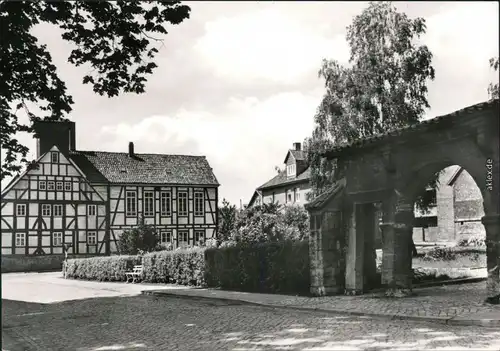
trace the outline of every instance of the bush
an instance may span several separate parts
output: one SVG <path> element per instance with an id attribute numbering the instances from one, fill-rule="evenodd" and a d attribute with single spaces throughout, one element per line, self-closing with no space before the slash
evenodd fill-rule
<path id="1" fill-rule="evenodd" d="M 478 260 L 481 254 L 485 253 L 485 247 L 462 247 L 458 246 L 456 247 L 451 247 L 445 248 L 437 247 L 430 250 L 422 257 L 422 260 L 427 261 L 449 261 L 456 260 L 460 257 L 467 256 L 474 260 Z"/>
<path id="2" fill-rule="evenodd" d="M 67 278 L 94 280 L 101 281 L 126 281 L 125 271 L 133 268 L 133 266 L 141 263 L 141 258 L 138 256 L 117 256 L 95 257 L 87 258 L 71 259 L 67 260 L 66 273 Z"/>
<path id="3" fill-rule="evenodd" d="M 309 246 L 307 241 L 300 242 L 284 241 L 285 242 L 240 244 L 235 246 L 215 249 L 206 249 L 205 254 L 205 279 L 208 287 L 217 287 L 223 289 L 267 293 L 308 293 L 310 285 L 309 254 Z"/>
<path id="4" fill-rule="evenodd" d="M 164 251 L 148 253 L 143 256 L 144 275 L 143 282 L 158 283 L 198 286 L 205 286 L 204 273 L 205 269 L 204 254 L 205 248 L 193 247 L 195 248 L 188 248 L 171 251 Z"/>
<path id="5" fill-rule="evenodd" d="M 426 252 L 423 258 L 425 260 L 440 260 L 445 261 L 454 260 L 458 257 L 456 252 L 450 248 L 446 248 L 436 247 Z"/>
<path id="6" fill-rule="evenodd" d="M 118 244 L 118 247 L 121 254 L 134 255 L 138 254 L 140 250 L 148 252 L 158 250 L 159 246 L 157 234 L 154 226 L 149 225 L 145 224 L 144 219 L 141 219 L 139 223 L 138 227 L 130 230 L 124 231 L 120 237 Z"/>
<path id="7" fill-rule="evenodd" d="M 486 245 L 485 237 L 483 236 L 472 236 L 468 238 L 464 238 L 458 241 L 457 245 L 460 247 L 485 247 Z"/>

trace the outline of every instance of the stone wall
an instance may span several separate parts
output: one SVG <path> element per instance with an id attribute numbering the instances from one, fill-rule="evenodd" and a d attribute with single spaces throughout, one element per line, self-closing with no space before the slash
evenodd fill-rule
<path id="1" fill-rule="evenodd" d="M 62 270 L 62 266 L 64 259 L 64 255 L 42 255 L 32 256 L 10 255 L 1 255 L 1 273 L 20 272 L 36 272 L 53 271 Z M 68 258 L 80 258 L 92 256 L 93 255 L 69 255 Z"/>

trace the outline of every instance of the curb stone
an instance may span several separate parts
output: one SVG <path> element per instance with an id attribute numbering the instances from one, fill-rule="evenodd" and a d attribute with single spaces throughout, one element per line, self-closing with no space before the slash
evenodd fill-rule
<path id="1" fill-rule="evenodd" d="M 231 303 L 238 302 L 242 304 L 285 310 L 294 310 L 314 312 L 321 312 L 338 315 L 348 315 L 362 317 L 366 317 L 385 320 L 410 320 L 415 321 L 436 323 L 448 325 L 465 326 L 500 327 L 500 320 L 486 319 L 454 319 L 458 317 L 441 317 L 415 316 L 398 314 L 376 313 L 353 311 L 332 310 L 319 308 L 288 305 L 275 305 L 263 302 L 255 302 L 242 299 L 211 296 L 202 296 L 184 295 L 162 291 L 147 290 L 141 292 L 142 295 L 165 296 L 190 299 L 207 300 L 217 300 Z"/>

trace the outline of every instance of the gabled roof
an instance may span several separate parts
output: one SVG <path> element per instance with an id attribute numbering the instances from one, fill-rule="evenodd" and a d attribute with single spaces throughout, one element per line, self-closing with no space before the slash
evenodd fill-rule
<path id="1" fill-rule="evenodd" d="M 301 150 L 289 150 L 285 158 L 284 163 L 286 164 L 288 159 L 290 155 L 292 155 L 296 161 L 304 161 L 306 158 L 305 152 Z"/>
<path id="2" fill-rule="evenodd" d="M 275 188 L 290 184 L 299 183 L 305 183 L 309 182 L 310 176 L 310 169 L 309 167 L 295 178 L 288 178 L 286 172 L 287 171 L 282 171 L 277 175 L 267 182 L 256 189 L 261 190 Z"/>
<path id="3" fill-rule="evenodd" d="M 457 167 L 456 171 L 455 171 L 446 184 L 450 186 L 454 184 L 454 183 L 458 178 L 463 171 L 465 169 L 462 167 Z"/>
<path id="4" fill-rule="evenodd" d="M 452 122 L 454 117 L 462 117 L 467 118 L 468 115 L 475 112 L 496 107 L 498 108 L 499 103 L 499 99 L 496 99 L 484 102 L 469 106 L 446 115 L 440 116 L 417 123 L 400 128 L 389 129 L 387 132 L 359 139 L 352 142 L 336 146 L 322 155 L 328 158 L 334 158 L 347 149 L 364 147 L 370 144 L 391 138 L 400 136 L 403 132 L 410 131 L 424 130 L 427 128 L 442 126 Z"/>
<path id="5" fill-rule="evenodd" d="M 171 155 L 161 154 L 135 154 L 134 157 L 129 157 L 128 153 L 92 151 L 70 151 L 70 157 L 86 175 L 88 180 L 92 182 L 151 184 L 208 185 L 218 186 L 219 184 L 208 162 L 204 156 Z"/>
<path id="6" fill-rule="evenodd" d="M 259 190 L 255 190 L 247 206 L 250 207 L 252 206 L 258 197 L 262 196 L 262 194 Z"/>
<path id="7" fill-rule="evenodd" d="M 344 178 L 334 183 L 332 186 L 331 186 L 324 192 L 305 205 L 306 210 L 311 210 L 320 209 L 324 207 L 329 201 L 339 195 L 346 185 L 346 180 Z"/>

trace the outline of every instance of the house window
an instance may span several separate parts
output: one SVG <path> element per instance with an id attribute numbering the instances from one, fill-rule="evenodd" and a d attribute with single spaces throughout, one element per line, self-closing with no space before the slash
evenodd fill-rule
<path id="1" fill-rule="evenodd" d="M 54 232 L 53 235 L 53 246 L 61 246 L 62 244 L 62 232 Z"/>
<path id="2" fill-rule="evenodd" d="M 57 152 L 52 152 L 51 155 L 51 162 L 54 163 L 59 163 L 59 153 Z"/>
<path id="3" fill-rule="evenodd" d="M 290 176 L 295 176 L 296 172 L 296 165 L 294 164 L 292 164 L 287 166 L 287 176 L 292 177 Z"/>
<path id="4" fill-rule="evenodd" d="M 172 241 L 172 232 L 168 231 L 165 231 L 160 233 L 160 243 L 164 244 L 167 243 L 171 243 Z"/>
<path id="5" fill-rule="evenodd" d="M 161 215 L 164 216 L 171 216 L 171 193 L 165 191 L 160 193 L 160 207 Z"/>
<path id="6" fill-rule="evenodd" d="M 56 190 L 58 191 L 62 191 L 63 189 L 63 182 L 59 181 L 57 182 L 56 183 Z"/>
<path id="7" fill-rule="evenodd" d="M 294 192 L 295 194 L 295 202 L 300 202 L 300 193 L 298 188 L 295 188 Z"/>
<path id="8" fill-rule="evenodd" d="M 126 215 L 129 216 L 135 216 L 137 213 L 137 193 L 134 191 L 127 191 L 126 194 Z"/>
<path id="9" fill-rule="evenodd" d="M 67 191 L 71 191 L 72 189 L 72 183 L 70 182 L 65 182 L 64 185 L 64 189 Z"/>
<path id="10" fill-rule="evenodd" d="M 179 246 L 187 246 L 188 244 L 188 235 L 189 235 L 188 231 L 180 231 L 179 234 Z"/>
<path id="11" fill-rule="evenodd" d="M 88 216 L 96 216 L 96 205 L 88 205 Z"/>
<path id="12" fill-rule="evenodd" d="M 275 192 L 273 192 L 272 195 L 272 203 L 276 202 L 275 201 Z"/>
<path id="13" fill-rule="evenodd" d="M 286 194 L 286 202 L 292 202 L 292 191 L 290 190 L 288 190 Z"/>
<path id="14" fill-rule="evenodd" d="M 17 216 L 25 216 L 26 214 L 26 204 L 17 204 L 16 212 Z"/>
<path id="15" fill-rule="evenodd" d="M 90 245 L 96 245 L 97 243 L 97 236 L 96 232 L 88 232 L 87 235 L 87 244 Z"/>
<path id="16" fill-rule="evenodd" d="M 143 212 L 144 210 L 144 215 L 147 216 L 151 217 L 154 216 L 154 192 L 152 191 L 145 191 L 144 194 L 144 205 Z"/>
<path id="17" fill-rule="evenodd" d="M 197 216 L 203 216 L 204 214 L 204 196 L 203 192 L 199 191 L 198 193 L 198 191 L 194 193 L 194 215 Z"/>
<path id="18" fill-rule="evenodd" d="M 16 247 L 18 247 L 25 246 L 26 242 L 26 234 L 24 233 L 16 233 L 15 238 L 15 243 Z"/>
<path id="19" fill-rule="evenodd" d="M 49 204 L 42 204 L 42 216 L 51 216 L 51 205 Z"/>
<path id="20" fill-rule="evenodd" d="M 48 181 L 47 185 L 47 189 L 50 190 L 54 190 L 55 188 L 55 182 L 53 181 Z"/>
<path id="21" fill-rule="evenodd" d="M 204 243 L 205 239 L 205 232 L 203 231 L 195 231 L 195 238 L 194 236 L 195 241 L 195 245 L 202 245 Z"/>
<path id="22" fill-rule="evenodd" d="M 178 195 L 178 215 L 181 216 L 187 216 L 188 212 L 188 208 L 187 204 L 188 196 L 187 192 L 179 192 Z"/>
<path id="23" fill-rule="evenodd" d="M 39 184 L 39 190 L 46 190 L 47 185 L 46 182 L 47 181 L 40 181 Z"/>
<path id="24" fill-rule="evenodd" d="M 57 205 L 54 205 L 54 216 L 58 217 L 62 217 L 63 213 L 63 205 L 59 204 L 55 204 Z"/>

